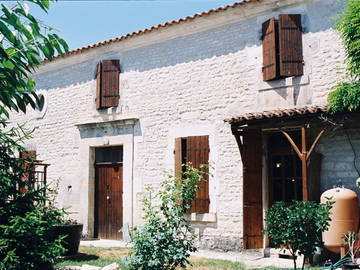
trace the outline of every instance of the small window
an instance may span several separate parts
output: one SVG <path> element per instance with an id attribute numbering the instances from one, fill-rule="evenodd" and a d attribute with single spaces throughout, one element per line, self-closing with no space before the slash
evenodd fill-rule
<path id="1" fill-rule="evenodd" d="M 268 81 L 287 77 L 303 75 L 302 27 L 301 24 L 301 15 L 297 14 L 280 14 L 278 19 L 272 18 L 263 23 L 262 27 L 263 51 L 263 65 L 262 69 L 263 73 L 263 80 Z"/>
<path id="2" fill-rule="evenodd" d="M 192 137 L 175 138 L 175 170 L 176 172 L 185 170 L 181 165 L 190 161 L 195 168 L 200 169 L 200 164 L 209 164 L 209 145 L 208 136 L 190 136 Z M 209 213 L 209 206 L 210 202 L 209 195 L 209 181 L 208 175 L 205 175 L 206 182 L 199 183 L 200 187 L 196 194 L 196 199 L 190 203 L 192 206 L 189 212 L 192 213 Z M 208 168 L 206 168 L 206 169 L 208 173 Z"/>
<path id="3" fill-rule="evenodd" d="M 101 109 L 113 107 L 117 107 L 119 104 L 119 84 L 120 64 L 119 60 L 103 60 L 98 64 L 97 71 L 96 79 L 97 83 L 96 94 L 96 109 Z"/>
<path id="4" fill-rule="evenodd" d="M 34 112 L 35 114 L 35 118 L 40 119 L 44 117 L 47 109 L 47 102 L 48 104 L 47 96 L 47 92 L 45 91 L 40 91 L 36 93 L 38 94 L 37 95 L 39 100 L 40 101 L 36 104 Z"/>
<path id="5" fill-rule="evenodd" d="M 39 97 L 39 102 L 36 107 L 37 110 L 41 112 L 44 108 L 45 103 L 45 99 L 44 95 L 40 94 Z"/>
<path id="6" fill-rule="evenodd" d="M 115 146 L 113 147 L 108 147 L 96 148 L 95 151 L 95 162 L 96 164 L 101 163 L 122 163 L 123 161 L 123 147 L 121 146 Z"/>

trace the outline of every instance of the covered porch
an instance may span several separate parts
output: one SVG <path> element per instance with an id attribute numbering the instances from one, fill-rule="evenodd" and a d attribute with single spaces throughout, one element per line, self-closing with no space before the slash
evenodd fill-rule
<path id="1" fill-rule="evenodd" d="M 313 201 L 319 201 L 321 193 L 327 188 L 337 184 L 334 177 L 344 175 L 348 179 L 353 178 L 353 183 L 358 176 L 356 150 L 360 139 L 358 113 L 348 113 L 333 115 L 328 114 L 325 106 L 307 106 L 303 107 L 243 114 L 226 120 L 230 125 L 240 151 L 242 161 L 243 205 L 243 249 L 254 249 L 268 247 L 269 243 L 263 232 L 265 211 L 278 201 L 289 203 L 294 200 Z M 328 162 L 335 155 L 334 151 L 346 157 L 346 163 L 342 162 L 343 168 L 337 165 L 337 161 Z M 336 150 L 336 145 L 330 142 L 339 140 L 338 145 L 344 145 L 340 151 Z M 328 177 L 328 171 L 339 171 L 332 177 Z M 334 149 L 329 156 L 328 148 Z M 327 139 L 322 143 L 323 138 Z"/>

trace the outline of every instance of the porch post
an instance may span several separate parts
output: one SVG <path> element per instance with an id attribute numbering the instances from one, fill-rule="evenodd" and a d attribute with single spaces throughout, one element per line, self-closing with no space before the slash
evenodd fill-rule
<path id="1" fill-rule="evenodd" d="M 297 154 L 301 161 L 302 165 L 302 183 L 303 201 L 307 201 L 309 200 L 308 179 L 308 161 L 315 147 L 324 133 L 325 129 L 321 130 L 316 138 L 312 144 L 309 151 L 307 151 L 306 132 L 306 128 L 303 126 L 301 129 L 301 153 L 300 151 L 295 143 L 288 133 L 283 130 L 280 130 L 288 140 Z"/>
<path id="2" fill-rule="evenodd" d="M 301 129 L 301 133 L 302 151 L 301 155 L 302 169 L 302 187 L 303 197 L 303 201 L 308 201 L 309 196 L 308 193 L 308 174 L 307 157 L 307 153 L 306 134 L 306 129 L 307 128 L 303 127 Z"/>

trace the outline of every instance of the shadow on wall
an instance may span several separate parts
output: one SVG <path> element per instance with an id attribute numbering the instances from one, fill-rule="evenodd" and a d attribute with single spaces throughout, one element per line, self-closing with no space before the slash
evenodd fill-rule
<path id="1" fill-rule="evenodd" d="M 37 89 L 43 89 L 62 88 L 73 85 L 90 81 L 95 78 L 97 63 L 102 59 L 120 59 L 121 67 L 121 72 L 138 71 L 143 71 L 170 66 L 178 64 L 231 54 L 242 50 L 246 47 L 261 46 L 261 23 L 271 16 L 275 16 L 280 13 L 293 13 L 297 10 L 288 9 L 281 10 L 275 10 L 267 16 L 247 19 L 237 23 L 226 25 L 210 30 L 173 39 L 168 41 L 118 53 L 114 52 L 110 52 L 94 59 L 61 69 L 33 76 L 37 82 Z M 314 3 L 308 3 L 304 16 L 305 32 L 316 32 L 331 28 L 334 22 L 332 18 L 335 13 L 342 7 L 338 0 L 331 0 L 329 1 L 318 1 Z M 324 18 L 323 23 L 319 23 L 320 18 Z"/>

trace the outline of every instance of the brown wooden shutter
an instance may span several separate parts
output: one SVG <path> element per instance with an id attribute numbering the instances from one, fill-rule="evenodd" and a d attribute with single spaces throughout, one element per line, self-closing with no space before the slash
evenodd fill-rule
<path id="1" fill-rule="evenodd" d="M 263 49 L 263 65 L 262 69 L 263 73 L 263 80 L 266 81 L 275 79 L 279 76 L 278 55 L 277 46 L 278 48 L 278 31 L 277 22 L 273 17 L 262 24 L 262 29 L 263 41 L 262 45 Z"/>
<path id="2" fill-rule="evenodd" d="M 174 152 L 175 158 L 175 166 L 174 171 L 175 169 L 175 177 L 178 177 L 176 178 L 180 179 L 182 174 L 181 175 L 182 167 L 182 138 L 176 138 L 175 141 L 175 148 Z"/>
<path id="3" fill-rule="evenodd" d="M 200 169 L 200 164 L 209 164 L 209 136 L 193 136 L 191 137 L 187 137 L 187 161 L 192 163 L 195 168 Z M 189 212 L 200 213 L 209 213 L 209 206 L 210 202 L 209 197 L 209 179 L 208 175 L 205 176 L 206 182 L 199 183 L 200 187 L 196 194 L 196 198 L 191 204 L 193 205 Z M 206 172 L 208 172 L 208 168 L 203 168 Z"/>
<path id="4" fill-rule="evenodd" d="M 101 66 L 102 68 L 101 62 L 97 65 L 96 82 L 96 110 L 101 109 Z"/>
<path id="5" fill-rule="evenodd" d="M 280 63 L 280 76 L 286 76 L 284 77 L 295 76 L 299 76 L 303 75 L 303 62 L 302 39 L 301 15 L 297 14 L 280 14 L 279 17 L 279 41 Z"/>
<path id="6" fill-rule="evenodd" d="M 113 107 L 117 107 L 119 104 L 119 83 L 120 65 L 119 60 L 103 60 L 98 67 L 97 82 L 97 98 L 96 107 L 97 109 Z"/>
<path id="7" fill-rule="evenodd" d="M 36 151 L 28 151 L 24 152 L 20 152 L 20 158 L 24 159 L 30 157 L 35 160 L 36 158 Z"/>
<path id="8" fill-rule="evenodd" d="M 262 195 L 262 139 L 260 130 L 247 130 L 243 132 L 243 147 L 242 152 L 243 174 L 243 247 L 247 249 L 259 248 L 263 248 L 263 218 Z"/>
<path id="9" fill-rule="evenodd" d="M 18 190 L 22 193 L 26 193 L 29 189 L 33 189 L 34 188 L 35 174 L 34 175 L 35 168 L 34 164 L 32 164 L 27 162 L 22 164 L 24 172 L 22 176 L 22 181 L 24 182 L 19 182 Z M 19 157 L 22 159 L 26 159 L 28 158 L 32 160 L 30 161 L 35 161 L 36 159 L 36 151 L 27 151 L 25 152 L 20 152 Z"/>

